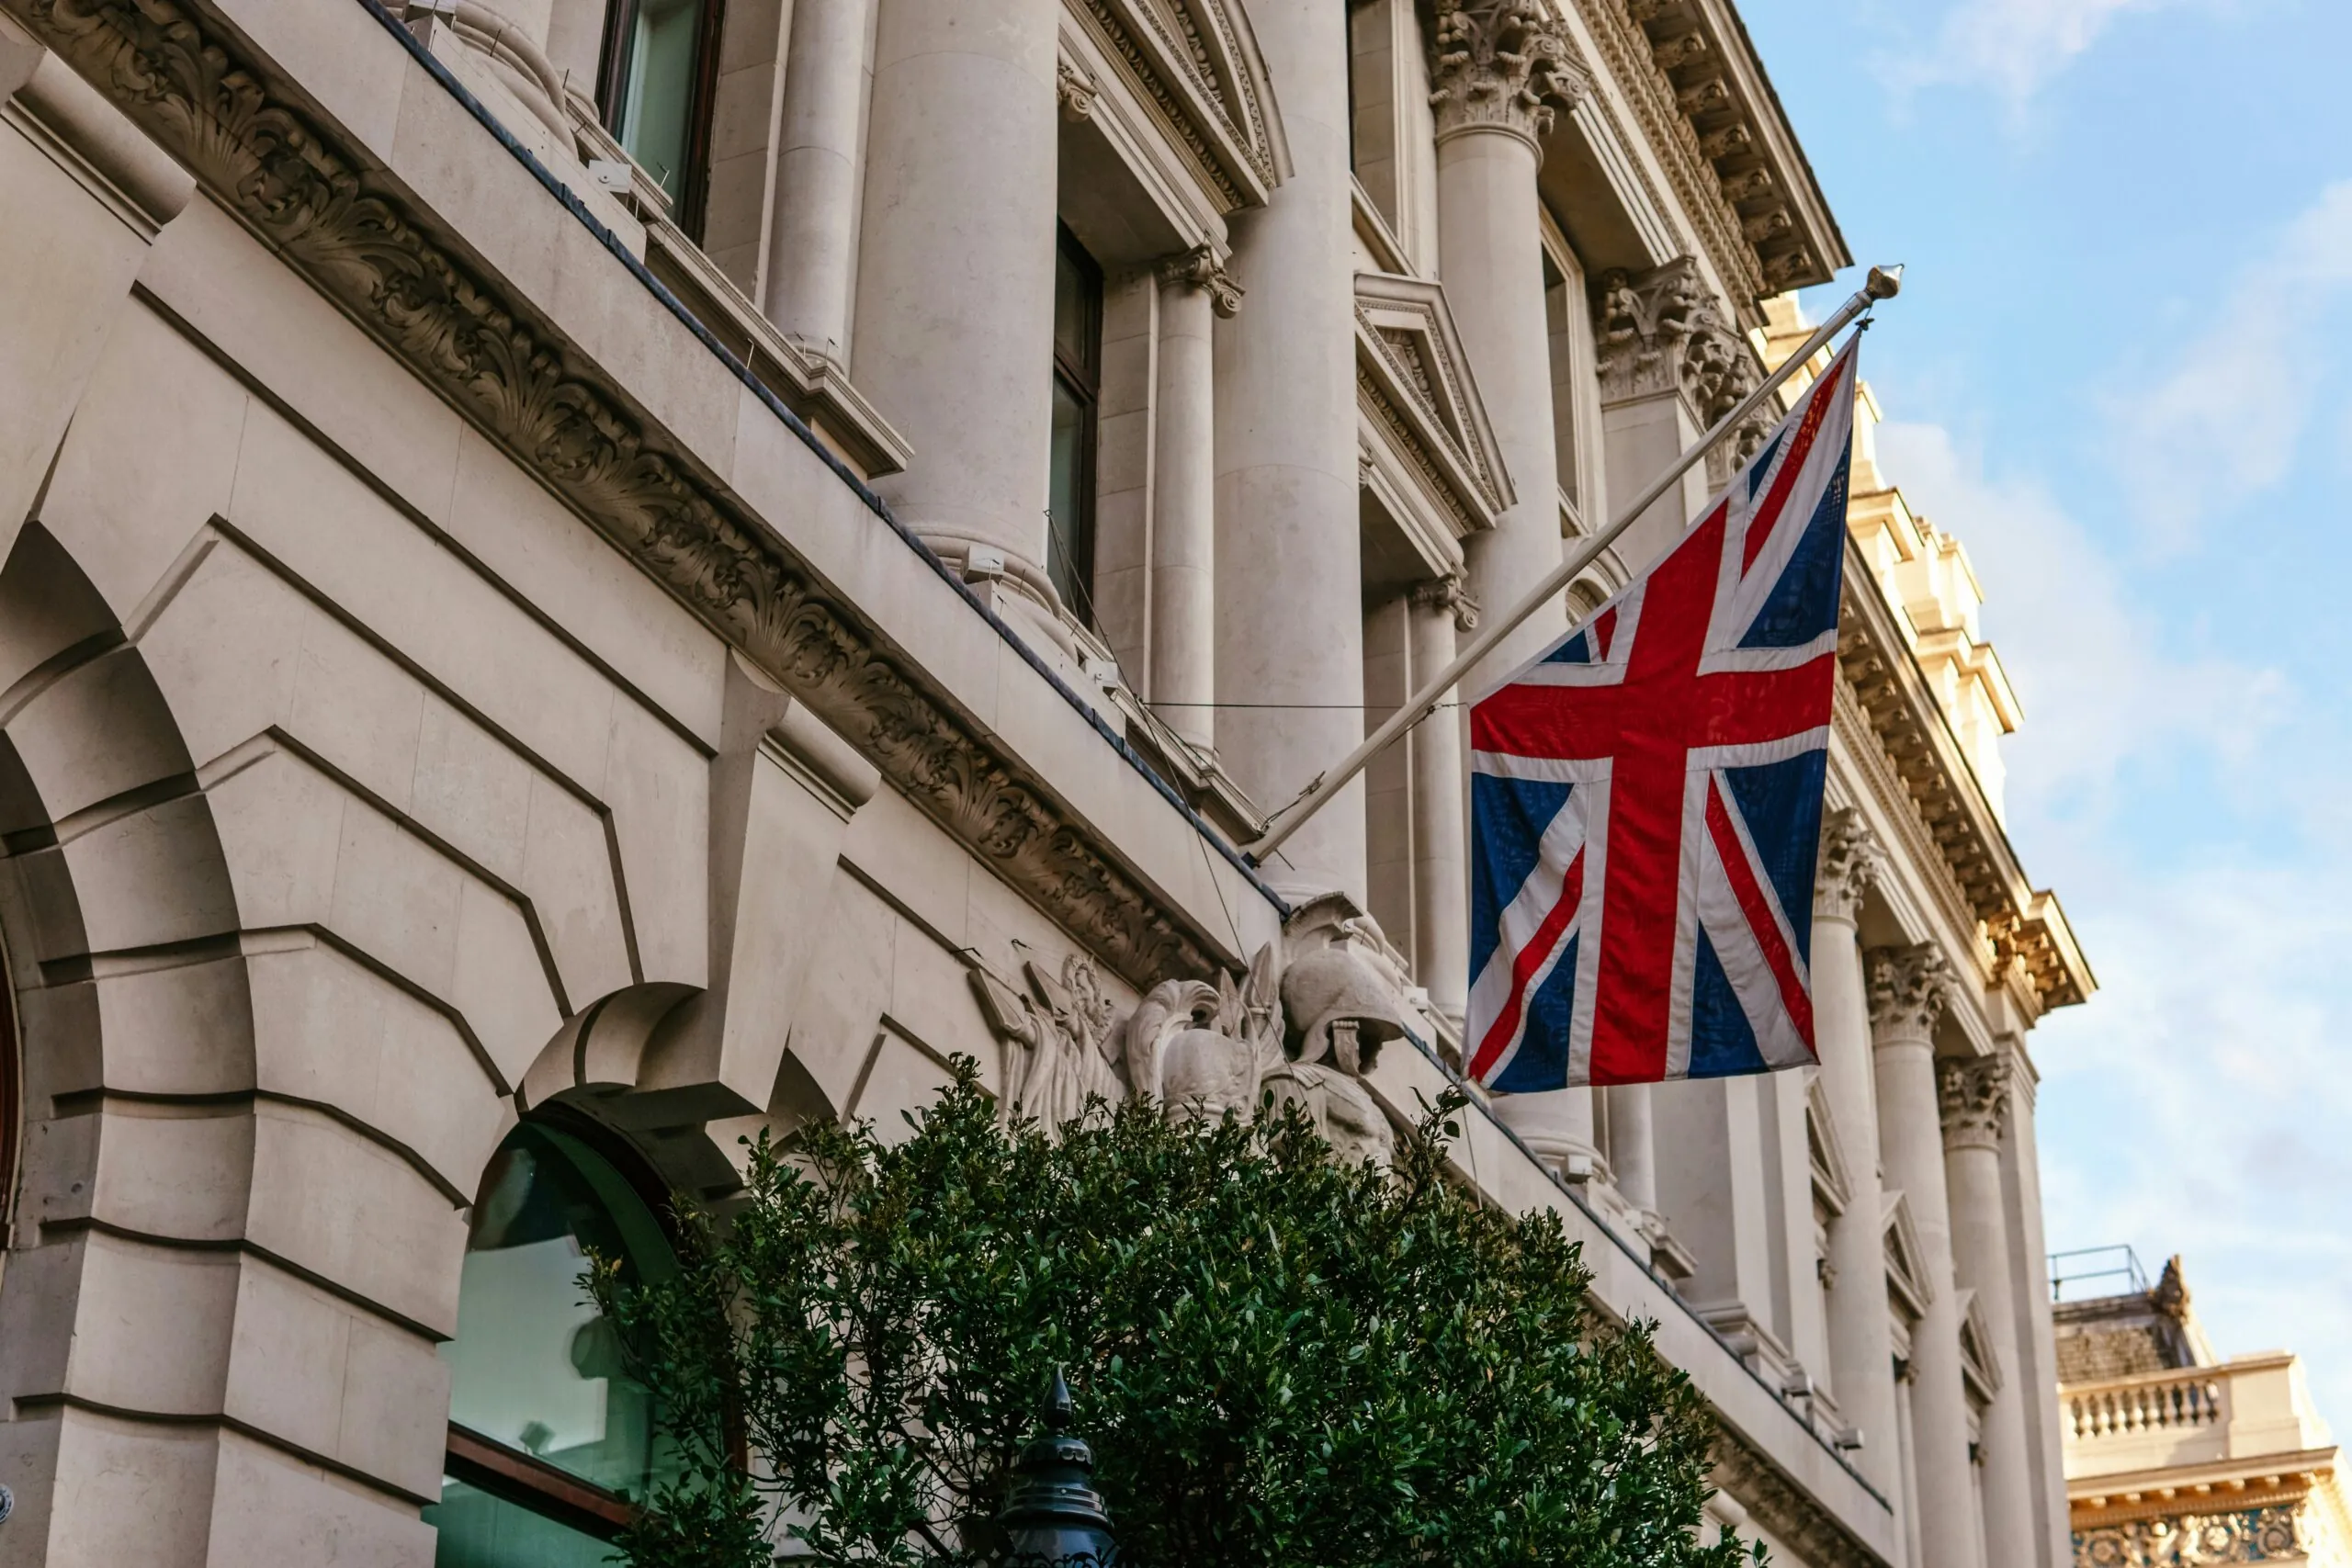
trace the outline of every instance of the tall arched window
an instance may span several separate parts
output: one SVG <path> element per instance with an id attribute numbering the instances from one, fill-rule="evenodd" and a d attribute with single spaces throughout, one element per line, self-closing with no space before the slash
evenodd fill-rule
<path id="1" fill-rule="evenodd" d="M 492 1159 L 472 1213 L 460 1290 L 458 1336 L 441 1348 L 451 1373 L 450 1429 L 442 1497 L 424 1516 L 439 1531 L 436 1568 L 601 1568 L 611 1551 L 606 1542 L 629 1519 L 629 1497 L 642 1498 L 662 1465 L 650 1394 L 628 1378 L 615 1327 L 591 1305 L 580 1281 L 591 1253 L 615 1258 L 638 1278 L 657 1278 L 675 1266 L 671 1245 L 643 1187 L 624 1175 L 625 1152 L 596 1147 L 591 1130 L 531 1122 L 515 1128 Z"/>

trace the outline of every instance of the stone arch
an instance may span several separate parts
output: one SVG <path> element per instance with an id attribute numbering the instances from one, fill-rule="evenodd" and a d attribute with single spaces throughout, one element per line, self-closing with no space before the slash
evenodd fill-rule
<path id="1" fill-rule="evenodd" d="M 460 1251 L 467 1143 L 494 1143 L 513 1111 L 493 1094 L 442 1141 L 389 1134 L 382 1105 L 413 1087 L 361 1072 L 366 1017 L 337 1001 L 331 970 L 366 976 L 363 961 L 316 932 L 251 930 L 242 919 L 232 852 L 158 671 L 65 541 L 37 520 L 24 525 L 0 572 L 0 925 L 22 1042 L 22 1148 L 0 1312 L 0 1462 L 18 1499 L 9 1533 L 44 1562 L 316 1560 L 315 1544 L 337 1537 L 382 1560 L 429 1562 L 432 1540 L 416 1509 L 436 1491 L 447 1397 L 433 1346 L 448 1329 Z M 291 1038 L 311 1043 L 308 1061 L 283 1048 Z"/>

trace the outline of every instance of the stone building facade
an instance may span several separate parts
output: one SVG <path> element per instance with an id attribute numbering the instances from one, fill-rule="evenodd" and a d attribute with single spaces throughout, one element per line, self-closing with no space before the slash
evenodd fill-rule
<path id="1" fill-rule="evenodd" d="M 661 1267 L 660 1191 L 728 1195 L 740 1134 L 830 1113 L 898 1122 L 968 1052 L 1004 1099 L 1046 1113 L 1228 1057 L 1369 1149 L 1453 1071 L 1466 978 L 1461 726 L 1426 723 L 1259 871 L 1234 850 L 1529 581 L 1733 404 L 1802 330 L 1784 295 L 1848 264 L 1836 226 L 1729 0 L 0 0 L 0 921 L 13 1010 L 0 1084 L 7 1247 L 0 1278 L 0 1564 L 588 1562 L 654 1465 L 642 1406 L 569 1285 L 583 1245 Z M 1963 554 L 1876 471 L 1864 405 L 1814 963 L 1822 1067 L 1772 1077 L 1480 1100 L 1458 1157 L 1495 1203 L 1552 1210 L 1584 1247 L 1605 1310 L 1645 1321 L 1723 1418 L 1713 1521 L 1800 1564 L 1995 1568 L 2067 1558 L 2027 1034 L 2093 986 L 2055 900 L 2027 880 L 2001 829 L 1997 737 L 2017 722 Z M 1608 559 L 1493 658 L 1498 670 L 1637 571 L 1702 503 L 1720 460 L 1657 503 Z"/>
<path id="2" fill-rule="evenodd" d="M 2076 1568 L 2193 1568 L 2197 1565 L 2270 1562 L 2333 1568 L 2352 1563 L 2352 1511 L 2339 1470 L 2340 1450 L 2316 1409 L 2300 1358 L 2280 1350 L 2223 1359 L 2215 1353 L 2195 1315 L 2177 1257 L 2153 1287 L 2056 1305 L 2057 1395 Z"/>

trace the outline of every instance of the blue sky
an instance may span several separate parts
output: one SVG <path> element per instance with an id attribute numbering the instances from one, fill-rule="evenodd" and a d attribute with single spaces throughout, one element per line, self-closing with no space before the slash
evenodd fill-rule
<path id="1" fill-rule="evenodd" d="M 2132 1243 L 2152 1269 L 2180 1252 L 2199 1312 L 2223 1355 L 2286 1347 L 2306 1357 L 2324 1413 L 2352 1433 L 2352 818 L 2343 786 L 2352 745 L 2352 617 L 2344 613 L 2352 560 L 2352 7 L 2335 0 L 1743 0 L 1742 10 L 1858 258 L 1909 264 L 1903 299 L 1883 310 L 1864 363 L 1887 414 L 1881 457 L 1915 505 L 1966 544 L 1988 597 L 1984 622 L 2021 695 L 2026 724 L 2008 742 L 2010 832 L 2036 882 L 2057 887 L 2105 988 L 2089 1005 L 2051 1017 L 2034 1035 L 2051 1247 Z"/>

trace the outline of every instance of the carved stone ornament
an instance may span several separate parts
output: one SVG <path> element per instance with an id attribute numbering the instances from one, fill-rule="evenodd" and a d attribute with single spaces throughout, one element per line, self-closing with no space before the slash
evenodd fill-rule
<path id="1" fill-rule="evenodd" d="M 1261 948 L 1241 981 L 1220 970 L 1215 981 L 1169 979 L 1150 988 L 1132 1012 L 1120 1019 L 1090 958 L 1073 954 L 1055 976 L 1033 961 L 1024 966 L 1025 992 L 978 969 L 971 980 L 991 1030 L 1020 1054 L 1008 1063 L 1006 1103 L 1052 1127 L 1079 1116 L 1091 1097 L 1116 1100 L 1130 1092 L 1152 1097 L 1173 1117 L 1188 1121 L 1251 1115 L 1262 1098 L 1302 1107 L 1342 1161 L 1389 1160 L 1394 1136 L 1385 1115 L 1362 1082 L 1383 1045 L 1407 1033 L 1402 977 L 1383 955 L 1385 944 L 1367 920 L 1318 919 L 1317 900 L 1282 940 Z"/>
<path id="2" fill-rule="evenodd" d="M 1215 314 L 1230 320 L 1238 313 L 1245 293 L 1211 247 L 1204 245 L 1162 262 L 1159 268 L 1159 279 L 1168 284 L 1186 284 L 1207 291 Z"/>
<path id="3" fill-rule="evenodd" d="M 265 243 L 755 664 L 862 752 L 905 795 L 1121 974 L 1137 984 L 1216 967 L 1212 941 L 1179 921 L 1080 824 L 1066 818 L 1035 778 L 956 714 L 922 671 L 887 653 L 859 612 L 818 583 L 791 548 L 703 475 L 604 373 L 580 357 L 522 296 L 443 243 L 405 195 L 344 143 L 341 131 L 244 57 L 243 45 L 208 12 L 177 0 L 6 0 L 10 10 L 186 166 Z"/>
<path id="4" fill-rule="evenodd" d="M 1881 1559 L 1760 1450 L 1727 1430 L 1718 1433 L 1712 1453 L 1713 1484 L 1743 1507 L 1798 1560 L 1823 1568 L 1881 1568 Z"/>
<path id="5" fill-rule="evenodd" d="M 1938 1091 L 1940 1118 L 1946 1147 L 1997 1147 L 2006 1122 L 2010 1086 L 2009 1064 L 2005 1056 L 1997 1055 L 1968 1061 L 1946 1060 L 1938 1064 Z"/>
<path id="6" fill-rule="evenodd" d="M 1575 57 L 1567 33 L 1544 0 L 1433 0 L 1430 9 L 1431 95 L 1439 139 L 1474 130 L 1501 130 L 1534 143 L 1551 130 L 1556 110 L 1571 110 L 1591 88 L 1591 79 Z"/>
<path id="7" fill-rule="evenodd" d="M 1073 65 L 1065 61 L 1057 62 L 1057 97 L 1063 119 L 1074 123 L 1084 122 L 1091 118 L 1100 89 Z"/>
<path id="8" fill-rule="evenodd" d="M 1833 810 L 1823 822 L 1814 904 L 1816 916 L 1852 923 L 1858 916 L 1863 897 L 1883 870 L 1880 852 L 1860 814 L 1850 807 Z"/>
<path id="9" fill-rule="evenodd" d="M 1948 1004 L 1954 980 L 1950 965 L 1932 943 L 1923 943 L 1905 948 L 1877 950 L 1871 953 L 1870 970 L 1870 1008 L 1874 1032 L 1883 1038 L 1925 1040 Z"/>
<path id="10" fill-rule="evenodd" d="M 2153 1518 L 2135 1519 L 2078 1531 L 2074 1536 L 2075 1568 L 2198 1568 L 2203 1565 L 2303 1561 L 2310 1545 L 2300 1528 L 2301 1502 L 2216 1513 L 2186 1513 Z"/>
<path id="11" fill-rule="evenodd" d="M 1410 591 L 1410 602 L 1418 609 L 1450 612 L 1458 633 L 1465 635 L 1476 630 L 1482 607 L 1459 574 L 1450 574 L 1416 584 Z"/>
<path id="12" fill-rule="evenodd" d="M 1117 1012 L 1091 958 L 1076 954 L 1067 957 L 1057 978 L 1032 960 L 1023 965 L 1028 993 L 1016 992 L 983 970 L 970 972 L 985 1017 L 1001 1038 L 1022 1048 L 1023 1056 L 1006 1075 L 1008 1105 L 1053 1127 L 1079 1117 L 1091 1098 L 1120 1099 L 1120 1087 L 1106 1053 Z"/>
<path id="13" fill-rule="evenodd" d="M 1617 268 L 1601 275 L 1595 290 L 1596 346 L 1604 403 L 1614 403 L 1678 390 L 1687 397 L 1702 426 L 1711 426 L 1758 386 L 1761 378 L 1751 346 L 1723 311 L 1700 276 L 1693 258 L 1685 257 L 1637 276 Z M 1760 429 L 1742 432 L 1731 444 L 1737 461 L 1744 461 L 1770 426 L 1768 413 Z"/>
<path id="14" fill-rule="evenodd" d="M 1174 145 L 1220 213 L 1264 204 L 1275 184 L 1287 175 L 1287 153 L 1271 85 L 1242 8 L 1235 0 L 1075 0 L 1069 12 L 1092 35 L 1095 53 Z"/>

